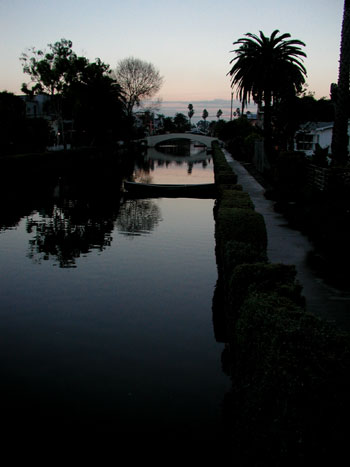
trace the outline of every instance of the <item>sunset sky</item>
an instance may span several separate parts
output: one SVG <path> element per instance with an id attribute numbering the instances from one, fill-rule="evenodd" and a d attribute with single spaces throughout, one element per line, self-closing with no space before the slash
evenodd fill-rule
<path id="1" fill-rule="evenodd" d="M 200 113 L 203 100 L 210 107 L 216 108 L 230 100 L 231 92 L 229 76 L 232 43 L 249 31 L 258 34 L 260 29 L 267 35 L 277 28 L 282 33 L 289 32 L 294 39 L 299 39 L 306 43 L 307 58 L 304 62 L 308 72 L 308 91 L 315 93 L 315 97 L 329 97 L 330 84 L 337 81 L 341 26 L 344 0 L 229 0 L 171 0 L 68 0 L 55 1 L 49 0 L 0 0 L 0 44 L 1 58 L 0 89 L 19 94 L 22 82 L 29 81 L 29 77 L 23 74 L 19 57 L 28 47 L 45 48 L 48 43 L 52 43 L 64 38 L 72 40 L 74 52 L 93 60 L 98 57 L 114 69 L 120 59 L 132 56 L 151 62 L 157 67 L 164 78 L 164 84 L 159 94 L 165 108 L 178 108 L 173 102 L 181 102 L 186 112 L 188 102 L 192 102 Z"/>

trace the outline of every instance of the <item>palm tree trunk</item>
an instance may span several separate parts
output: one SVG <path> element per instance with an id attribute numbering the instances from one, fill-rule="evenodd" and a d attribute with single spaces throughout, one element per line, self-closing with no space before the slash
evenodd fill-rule
<path id="1" fill-rule="evenodd" d="M 267 169 L 270 167 L 272 154 L 272 119 L 271 96 L 271 90 L 265 90 L 264 95 L 264 118 L 263 122 L 264 140 L 264 149 L 266 161 L 265 165 Z"/>
<path id="2" fill-rule="evenodd" d="M 345 165 L 348 160 L 348 115 L 349 111 L 348 107 L 349 99 L 349 86 L 350 82 L 349 78 L 350 68 L 350 0 L 344 0 L 344 7 L 341 39 L 340 58 L 338 81 L 338 86 L 337 99 L 335 107 L 335 118 L 332 139 L 332 157 L 334 165 Z"/>

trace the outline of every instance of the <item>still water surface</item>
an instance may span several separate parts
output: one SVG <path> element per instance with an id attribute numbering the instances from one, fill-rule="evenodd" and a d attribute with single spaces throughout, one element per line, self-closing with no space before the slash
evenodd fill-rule
<path id="1" fill-rule="evenodd" d="M 215 341 L 212 320 L 212 300 L 217 276 L 214 249 L 213 199 L 170 199 L 164 198 L 140 200 L 116 199 L 115 215 L 92 220 L 79 211 L 79 194 L 68 200 L 64 187 L 56 186 L 55 197 L 20 219 L 17 225 L 2 230 L 0 236 L 1 303 L 0 357 L 2 380 L 2 411 L 7 413 L 9 430 L 24 431 L 52 429 L 64 423 L 65 429 L 86 426 L 93 432 L 120 437 L 126 440 L 156 436 L 162 440 L 175 439 L 178 447 L 189 442 L 212 443 L 220 431 L 221 404 L 229 383 L 221 368 L 220 359 L 223 345 Z M 193 153 L 193 164 L 157 154 L 149 157 L 144 166 L 135 168 L 135 179 L 148 179 L 155 183 L 205 183 L 214 181 L 211 160 Z"/>

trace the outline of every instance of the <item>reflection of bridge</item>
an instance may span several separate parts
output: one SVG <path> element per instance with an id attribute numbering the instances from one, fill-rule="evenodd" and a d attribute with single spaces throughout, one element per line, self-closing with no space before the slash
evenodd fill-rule
<path id="1" fill-rule="evenodd" d="M 200 152 L 188 156 L 169 154 L 160 151 L 153 147 L 149 147 L 147 152 L 146 159 L 149 160 L 153 160 L 169 162 L 178 162 L 193 163 L 206 161 L 210 159 L 204 147 Z"/>
<path id="2" fill-rule="evenodd" d="M 186 139 L 200 143 L 210 147 L 213 141 L 217 141 L 219 139 L 199 134 L 185 133 L 172 133 L 170 134 L 166 134 L 150 136 L 146 137 L 145 140 L 147 143 L 148 147 L 155 147 L 156 145 L 165 141 L 177 139 Z"/>

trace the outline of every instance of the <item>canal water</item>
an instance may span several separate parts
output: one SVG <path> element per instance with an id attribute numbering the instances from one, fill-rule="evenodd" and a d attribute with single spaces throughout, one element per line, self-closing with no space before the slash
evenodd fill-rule
<path id="1" fill-rule="evenodd" d="M 217 276 L 214 238 L 213 199 L 178 198 L 130 199 L 118 190 L 92 196 L 84 189 L 82 193 L 71 180 L 57 180 L 49 194 L 37 195 L 33 205 L 16 203 L 16 215 L 2 215 L 0 239 L 1 299 L 0 358 L 3 425 L 10 441 L 27 439 L 41 451 L 49 443 L 60 444 L 60 452 L 72 439 L 81 441 L 86 453 L 91 443 L 108 443 L 109 448 L 154 460 L 156 455 L 171 456 L 187 454 L 218 457 L 221 434 L 222 403 L 230 383 L 221 368 L 222 344 L 215 341 L 212 316 L 212 302 Z M 213 181 L 213 167 L 209 156 L 199 148 L 192 148 L 190 155 L 182 156 L 152 150 L 135 169 L 132 179 L 161 183 L 207 183 Z"/>

